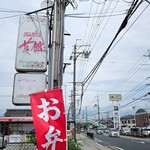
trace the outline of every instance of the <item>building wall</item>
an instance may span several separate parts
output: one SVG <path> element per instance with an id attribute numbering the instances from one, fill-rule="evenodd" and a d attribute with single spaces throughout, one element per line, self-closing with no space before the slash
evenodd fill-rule
<path id="1" fill-rule="evenodd" d="M 121 126 L 126 126 L 130 128 L 134 126 L 136 126 L 135 121 L 135 119 L 131 119 L 127 118 L 129 119 L 122 119 L 121 122 Z"/>
<path id="2" fill-rule="evenodd" d="M 140 113 L 136 114 L 135 118 L 136 116 L 136 126 L 139 127 L 145 127 L 150 126 L 150 113 Z"/>

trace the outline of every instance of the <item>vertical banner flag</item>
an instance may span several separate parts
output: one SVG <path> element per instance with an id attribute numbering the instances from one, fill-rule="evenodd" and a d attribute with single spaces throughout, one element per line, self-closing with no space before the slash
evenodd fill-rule
<path id="1" fill-rule="evenodd" d="M 64 104 L 62 93 L 62 89 L 52 89 L 54 90 L 49 90 L 45 92 L 45 91 L 33 94 L 30 95 L 30 99 L 32 111 L 33 120 L 34 124 L 35 131 L 37 144 L 38 146 L 38 150 L 66 150 L 66 117 L 65 113 Z"/>

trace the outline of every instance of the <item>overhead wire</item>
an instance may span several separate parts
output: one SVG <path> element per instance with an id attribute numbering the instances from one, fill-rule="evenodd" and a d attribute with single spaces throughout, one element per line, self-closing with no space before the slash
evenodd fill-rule
<path id="1" fill-rule="evenodd" d="M 150 78 L 147 78 L 142 81 L 136 86 L 129 91 L 130 92 L 125 95 L 123 95 L 123 99 L 120 103 L 120 106 L 123 106 L 129 103 L 133 101 L 134 100 L 131 101 L 131 97 L 137 94 L 141 94 L 139 93 L 144 90 L 144 89 L 148 87 L 148 85 L 144 84 L 145 85 L 141 85 Z M 106 105 L 108 106 L 104 106 L 107 108 L 102 108 L 103 111 L 110 110 L 111 109 L 111 105 Z M 126 104 L 122 104 L 122 103 L 126 103 Z"/>
<path id="2" fill-rule="evenodd" d="M 113 5 L 116 5 L 112 7 L 114 7 L 110 13 L 111 14 L 108 14 L 108 10 L 110 10 L 110 7 L 114 1 L 110 1 L 109 0 L 109 4 L 107 4 L 107 8 L 103 9 L 104 5 L 103 6 L 101 9 L 102 10 L 98 13 L 101 14 L 101 17 L 105 17 L 100 19 L 97 19 L 97 23 L 96 21 L 95 25 L 96 26 L 92 25 L 91 26 L 90 28 L 91 32 L 93 29 L 93 32 L 90 33 L 92 34 L 89 33 L 90 40 L 87 40 L 91 42 L 87 42 L 90 46 L 91 44 L 91 46 L 87 49 L 91 49 L 89 50 L 92 51 L 94 46 L 93 47 L 92 45 L 92 43 L 95 43 L 94 42 L 96 38 L 96 36 L 98 37 L 98 34 L 100 36 L 98 32 L 98 31 L 102 25 L 102 22 L 104 22 L 104 19 L 106 17 L 110 17 L 109 18 L 112 16 L 116 16 L 112 13 L 115 12 L 115 9 L 117 5 L 119 2 L 119 0 L 115 1 L 117 3 Z M 126 10 L 124 13 L 120 14 L 121 15 L 126 14 Z M 106 24 L 105 22 L 105 26 L 106 26 L 108 22 L 108 20 Z M 101 24 L 100 21 L 98 23 L 98 20 L 100 20 L 101 20 Z M 105 27 L 104 26 L 102 30 L 104 30 Z M 97 42 L 96 40 L 95 44 L 93 44 L 93 45 L 95 45 Z M 106 7 L 106 2 L 105 5 Z M 101 30 L 101 32 L 100 35 L 102 32 Z M 95 27 L 95 29 L 93 28 Z M 96 39 L 98 40 L 98 38 Z"/>
<path id="3" fill-rule="evenodd" d="M 143 95 L 140 97 L 136 99 L 135 99 L 128 103 L 122 106 L 120 106 L 120 109 L 126 107 L 139 100 L 142 98 L 147 96 L 148 94 L 148 93 L 144 95 Z"/>
<path id="4" fill-rule="evenodd" d="M 139 68 L 138 69 L 139 63 L 140 63 L 144 61 L 143 55 L 141 58 L 137 60 L 137 61 L 129 71 L 118 81 L 110 88 L 110 90 L 115 88 L 116 90 L 118 86 L 119 89 L 121 85 L 122 87 L 125 83 L 126 82 L 132 77 L 130 76 L 132 76 L 141 68 L 141 64 Z M 129 69 L 129 66 L 128 67 Z"/>
<path id="5" fill-rule="evenodd" d="M 93 73 L 94 72 L 98 71 L 96 70 L 97 66 L 98 68 L 100 64 L 105 57 L 106 55 L 109 51 L 109 48 L 111 52 L 112 48 L 110 49 L 111 46 L 120 32 L 121 30 L 122 29 L 126 26 L 128 18 L 126 17 L 131 15 L 130 14 L 130 13 L 128 13 L 121 25 L 119 29 L 114 38 L 110 44 L 107 49 L 104 53 L 100 59 L 93 68 L 86 78 L 84 79 L 83 84 L 85 84 L 89 79 Z M 130 10 L 128 11 L 130 12 Z M 145 9 L 144 10 L 145 12 Z M 114 46 L 113 47 L 114 49 Z M 97 71 L 94 71 L 95 70 Z"/>
<path id="6" fill-rule="evenodd" d="M 79 75 L 80 77 L 81 82 L 83 79 L 82 80 L 84 73 L 84 72 L 86 69 L 86 65 L 87 63 L 82 64 L 84 63 L 80 63 L 81 68 L 79 69 L 82 70 L 82 72 L 80 71 Z M 86 37 L 89 23 L 89 18 L 88 18 L 85 31 L 83 39 L 83 46 L 85 42 L 85 37 Z M 92 15 L 91 14 L 92 9 L 93 5 L 93 1 L 91 1 L 90 8 L 88 16 Z"/>
<path id="7" fill-rule="evenodd" d="M 106 2 L 106 0 L 103 0 L 103 2 L 98 2 L 95 0 L 91 0 L 95 3 L 98 4 L 102 4 Z"/>
<path id="8" fill-rule="evenodd" d="M 126 104 L 127 101 L 131 101 L 131 97 L 135 96 L 137 94 L 141 94 L 139 93 L 143 91 L 144 90 L 148 90 L 146 88 L 150 85 L 145 83 L 146 84 L 142 84 L 149 79 L 150 79 L 150 77 L 148 77 L 142 81 L 136 86 L 131 89 L 131 90 L 125 92 L 129 92 L 128 93 L 123 95 L 123 99 L 120 104 L 124 103 L 125 102 Z M 109 107 L 108 105 L 107 107 Z"/>
<path id="9" fill-rule="evenodd" d="M 97 38 L 94 39 L 95 42 L 94 43 L 91 47 L 91 52 L 93 50 L 95 46 L 102 34 L 108 23 L 110 19 L 113 15 L 113 13 L 119 1 L 120 0 L 118 0 L 113 9 L 108 17 L 108 18 L 101 31 L 98 35 Z M 125 14 L 125 13 L 124 12 L 124 14 Z"/>
<path id="10" fill-rule="evenodd" d="M 104 52 L 102 56 L 90 72 L 85 79 L 84 78 L 82 85 L 83 83 L 83 87 L 89 80 L 89 82 L 86 87 L 85 89 L 87 89 L 88 86 L 92 80 L 100 66 L 102 62 L 108 53 L 111 47 L 119 34 L 126 26 L 129 19 L 133 14 L 132 12 L 136 12 L 134 11 L 136 8 L 136 4 L 138 8 L 140 6 L 138 5 L 137 4 L 138 0 L 137 1 L 133 1 L 133 4 L 132 2 L 131 6 L 128 11 L 127 14 L 124 19 L 117 32 L 110 44 L 107 48 L 105 52 Z M 82 107 L 82 102 L 83 94 L 85 91 L 82 87 L 81 101 L 81 105 Z"/>
<path id="11" fill-rule="evenodd" d="M 88 36 L 91 38 L 89 40 L 91 47 L 93 44 L 92 43 L 94 42 L 97 36 L 98 34 L 99 36 L 99 31 L 104 21 L 105 16 L 105 14 L 104 17 L 100 18 L 97 19 L 95 23 L 95 27 L 93 27 L 93 29 L 91 33 L 92 34 Z M 112 1 L 110 1 L 110 2 L 107 6 L 107 8 L 106 6 L 106 3 L 104 4 L 100 12 L 100 14 L 103 14 L 104 10 L 107 10 L 106 11 L 106 14 L 109 9 L 112 3 Z M 104 8 L 106 7 L 106 8 L 106 9 Z M 91 50 L 92 52 L 92 49 Z"/>
<path id="12" fill-rule="evenodd" d="M 108 22 L 108 21 L 113 14 L 114 11 L 119 1 L 120 0 L 117 0 L 115 5 L 111 12 L 110 11 L 110 15 L 108 15 L 109 19 L 107 21 L 105 24 L 105 25 L 102 30 L 100 34 L 102 33 L 102 32 L 106 26 Z M 98 24 L 100 25 L 95 29 L 95 33 L 93 34 L 97 35 L 98 33 L 97 34 L 98 31 L 101 26 L 102 22 L 103 22 L 104 18 L 101 19 L 101 25 L 98 21 L 98 18 L 96 23 L 95 23 L 97 27 L 97 23 Z M 103 10 L 103 13 L 107 14 L 109 9 L 111 5 L 112 0 L 111 2 L 110 0 L 110 3 L 105 10 L 105 13 Z M 86 28 L 85 32 L 86 31 L 84 36 L 84 40 L 85 42 L 85 37 L 87 33 L 87 29 L 89 24 L 89 19 L 88 19 Z M 90 44 L 89 42 L 89 46 L 93 41 L 94 39 L 95 41 L 95 37 L 92 37 L 94 38 L 90 40 L 91 42 Z M 96 39 L 94 46 L 98 40 L 98 37 L 97 40 Z M 89 16 L 91 13 L 91 8 L 90 6 L 90 11 Z M 81 70 L 80 72 L 80 76 L 82 74 L 83 75 L 83 73 L 81 73 Z M 91 50 L 90 51 L 94 48 L 90 48 Z M 103 16 L 106 17 L 107 15 Z M 100 38 L 100 35 L 99 36 Z"/>
<path id="13" fill-rule="evenodd" d="M 101 14 L 101 13 L 104 8 L 105 4 L 104 3 L 100 11 L 100 13 L 98 10 L 100 6 L 99 4 L 98 4 L 95 10 L 94 15 L 95 13 L 94 17 L 91 23 L 91 26 L 89 26 L 89 32 L 87 37 L 86 44 L 90 45 L 91 43 L 90 44 L 90 39 L 93 38 L 93 33 L 92 32 L 97 26 L 96 21 L 97 23 L 97 20 L 100 20 L 100 18 L 96 18 L 98 19 L 96 20 L 95 15 L 96 17 L 96 14 Z M 89 25 L 89 22 L 88 23 Z M 85 36 L 84 35 L 84 37 L 85 37 Z"/>
<path id="14" fill-rule="evenodd" d="M 111 49 L 110 52 L 122 38 L 133 25 L 139 18 L 148 7 L 150 5 L 148 4 L 143 10 L 140 14 L 130 26 L 126 31 L 119 39 Z M 142 61 L 140 60 L 144 57 L 141 57 L 139 61 L 137 63 L 140 61 Z M 121 81 L 120 79 L 119 82 Z M 118 82 L 117 83 L 118 85 Z M 115 86 L 116 88 L 116 85 Z"/>
<path id="15" fill-rule="evenodd" d="M 88 19 L 85 32 L 84 37 L 84 41 L 82 42 L 85 42 L 85 38 L 87 34 L 88 28 L 88 26 L 90 30 L 87 37 L 87 41 L 85 45 L 90 45 L 87 49 L 88 49 L 87 52 L 88 51 L 92 43 L 95 38 L 96 35 L 98 30 L 99 30 L 100 27 L 103 20 L 104 20 L 103 16 L 102 18 L 96 18 L 98 19 L 93 18 L 92 24 L 90 28 L 89 25 L 89 19 Z M 99 3 L 97 6 L 95 12 L 95 16 L 97 13 L 102 14 L 102 13 L 104 10 L 106 3 L 104 3 L 104 4 L 100 10 L 100 13 L 99 10 Z M 93 4 L 93 0 L 91 3 L 91 5 L 89 15 L 90 17 L 91 13 Z M 80 70 L 80 74 L 84 75 L 83 74 L 85 70 L 85 68 L 83 68 L 82 74 Z M 107 13 L 108 9 L 110 6 L 110 4 L 107 8 L 105 13 Z M 86 51 L 86 49 L 85 47 L 84 51 Z M 98 28 L 97 25 L 97 24 L 99 24 Z"/>
<path id="16" fill-rule="evenodd" d="M 89 48 L 91 47 L 91 43 L 92 44 L 96 37 L 94 36 L 98 35 L 98 30 L 100 29 L 101 25 L 104 20 L 103 16 L 100 20 L 99 18 L 96 20 L 94 20 L 92 21 L 96 23 L 92 23 L 93 24 L 91 29 L 90 27 L 90 31 L 92 32 L 90 32 L 88 37 L 92 38 L 88 40 L 91 42 L 89 44 L 87 41 L 88 45 L 90 45 L 87 49 L 91 49 L 90 51 L 94 48 Z M 112 2 L 111 0 L 110 2 L 106 9 L 105 8 L 105 12 L 104 13 L 104 8 L 103 6 L 103 10 L 98 14 L 105 13 L 104 17 L 106 17 L 106 13 L 107 14 Z M 89 18 L 88 18 L 85 32 L 84 37 L 83 43 L 85 42 L 85 38 L 87 33 L 87 31 L 89 24 Z M 118 0 L 112 11 L 110 12 L 109 19 L 112 15 L 112 14 L 114 11 L 117 5 L 119 0 Z M 81 67 L 80 67 L 80 72 L 79 74 L 80 76 L 84 74 L 85 70 L 85 68 L 81 69 Z M 89 15 L 90 18 L 92 7 L 92 2 L 91 5 Z M 80 66 L 82 66 L 83 66 L 83 62 L 82 65 L 81 64 L 81 63 L 80 62 Z M 107 20 L 107 22 L 105 25 L 106 28 L 106 24 L 109 22 Z M 95 24 L 95 27 L 93 27 L 94 25 Z M 85 48 L 84 51 L 86 51 L 85 49 L 87 48 Z M 82 70 L 84 71 L 81 72 L 81 70 Z M 95 44 L 97 42 L 96 40 Z M 96 12 L 95 15 L 97 12 L 96 10 Z M 98 23 L 98 28 L 97 26 Z M 104 31 L 104 28 L 103 29 Z M 91 34 L 93 35 L 90 35 Z"/>
<path id="17" fill-rule="evenodd" d="M 97 18 L 101 18 L 99 17 L 104 18 L 105 18 L 109 17 L 111 12 L 106 13 L 108 14 L 97 14 L 95 15 L 91 14 L 90 16 L 86 14 L 79 14 L 81 13 L 77 14 L 68 14 L 64 15 L 67 17 L 74 18 L 80 19 L 79 18 L 83 19 L 86 18 L 84 19 Z M 121 10 L 123 11 L 118 11 L 113 14 L 111 14 L 111 18 L 112 17 L 115 16 L 113 17 L 117 16 L 121 16 L 126 14 L 126 10 Z"/>
<path id="18" fill-rule="evenodd" d="M 119 40 L 119 41 L 116 42 L 118 43 L 120 41 L 125 34 L 131 27 L 137 20 L 143 13 L 148 7 L 150 5 L 148 4 L 141 13 L 132 24 L 122 36 Z M 114 46 L 116 46 L 116 43 L 112 48 L 113 50 Z M 133 96 L 133 95 L 132 94 L 132 96 Z"/>

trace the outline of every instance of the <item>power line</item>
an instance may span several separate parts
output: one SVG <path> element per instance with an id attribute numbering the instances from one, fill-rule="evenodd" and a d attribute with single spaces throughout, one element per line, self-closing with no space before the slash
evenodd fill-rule
<path id="1" fill-rule="evenodd" d="M 126 26 L 128 22 L 128 21 L 131 17 L 133 14 L 137 9 L 143 1 L 140 1 L 138 4 L 138 0 L 137 1 L 133 1 L 133 3 L 132 3 L 130 8 L 127 13 L 127 14 L 124 19 L 117 32 L 115 36 L 108 47 L 107 48 L 105 52 L 104 52 L 102 56 L 90 72 L 84 80 L 83 80 L 82 84 L 83 88 L 82 86 L 81 102 L 81 106 L 82 106 L 82 104 L 83 94 L 92 80 L 96 73 L 102 63 L 104 59 L 107 55 L 109 52 L 111 47 L 119 34 Z M 84 85 L 87 83 L 88 81 L 88 83 L 85 89 L 83 89 Z M 81 111 L 81 107 L 80 108 Z"/>

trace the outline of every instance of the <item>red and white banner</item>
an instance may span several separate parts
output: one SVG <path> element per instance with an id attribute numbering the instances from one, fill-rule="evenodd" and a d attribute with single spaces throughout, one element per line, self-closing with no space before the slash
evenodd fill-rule
<path id="1" fill-rule="evenodd" d="M 32 111 L 32 113 L 34 125 L 36 135 L 36 139 L 38 147 L 38 150 L 66 150 L 66 117 L 65 113 L 64 104 L 62 93 L 62 89 L 56 89 L 52 90 L 48 90 L 47 92 L 41 92 L 33 94 L 30 95 L 30 99 Z"/>

